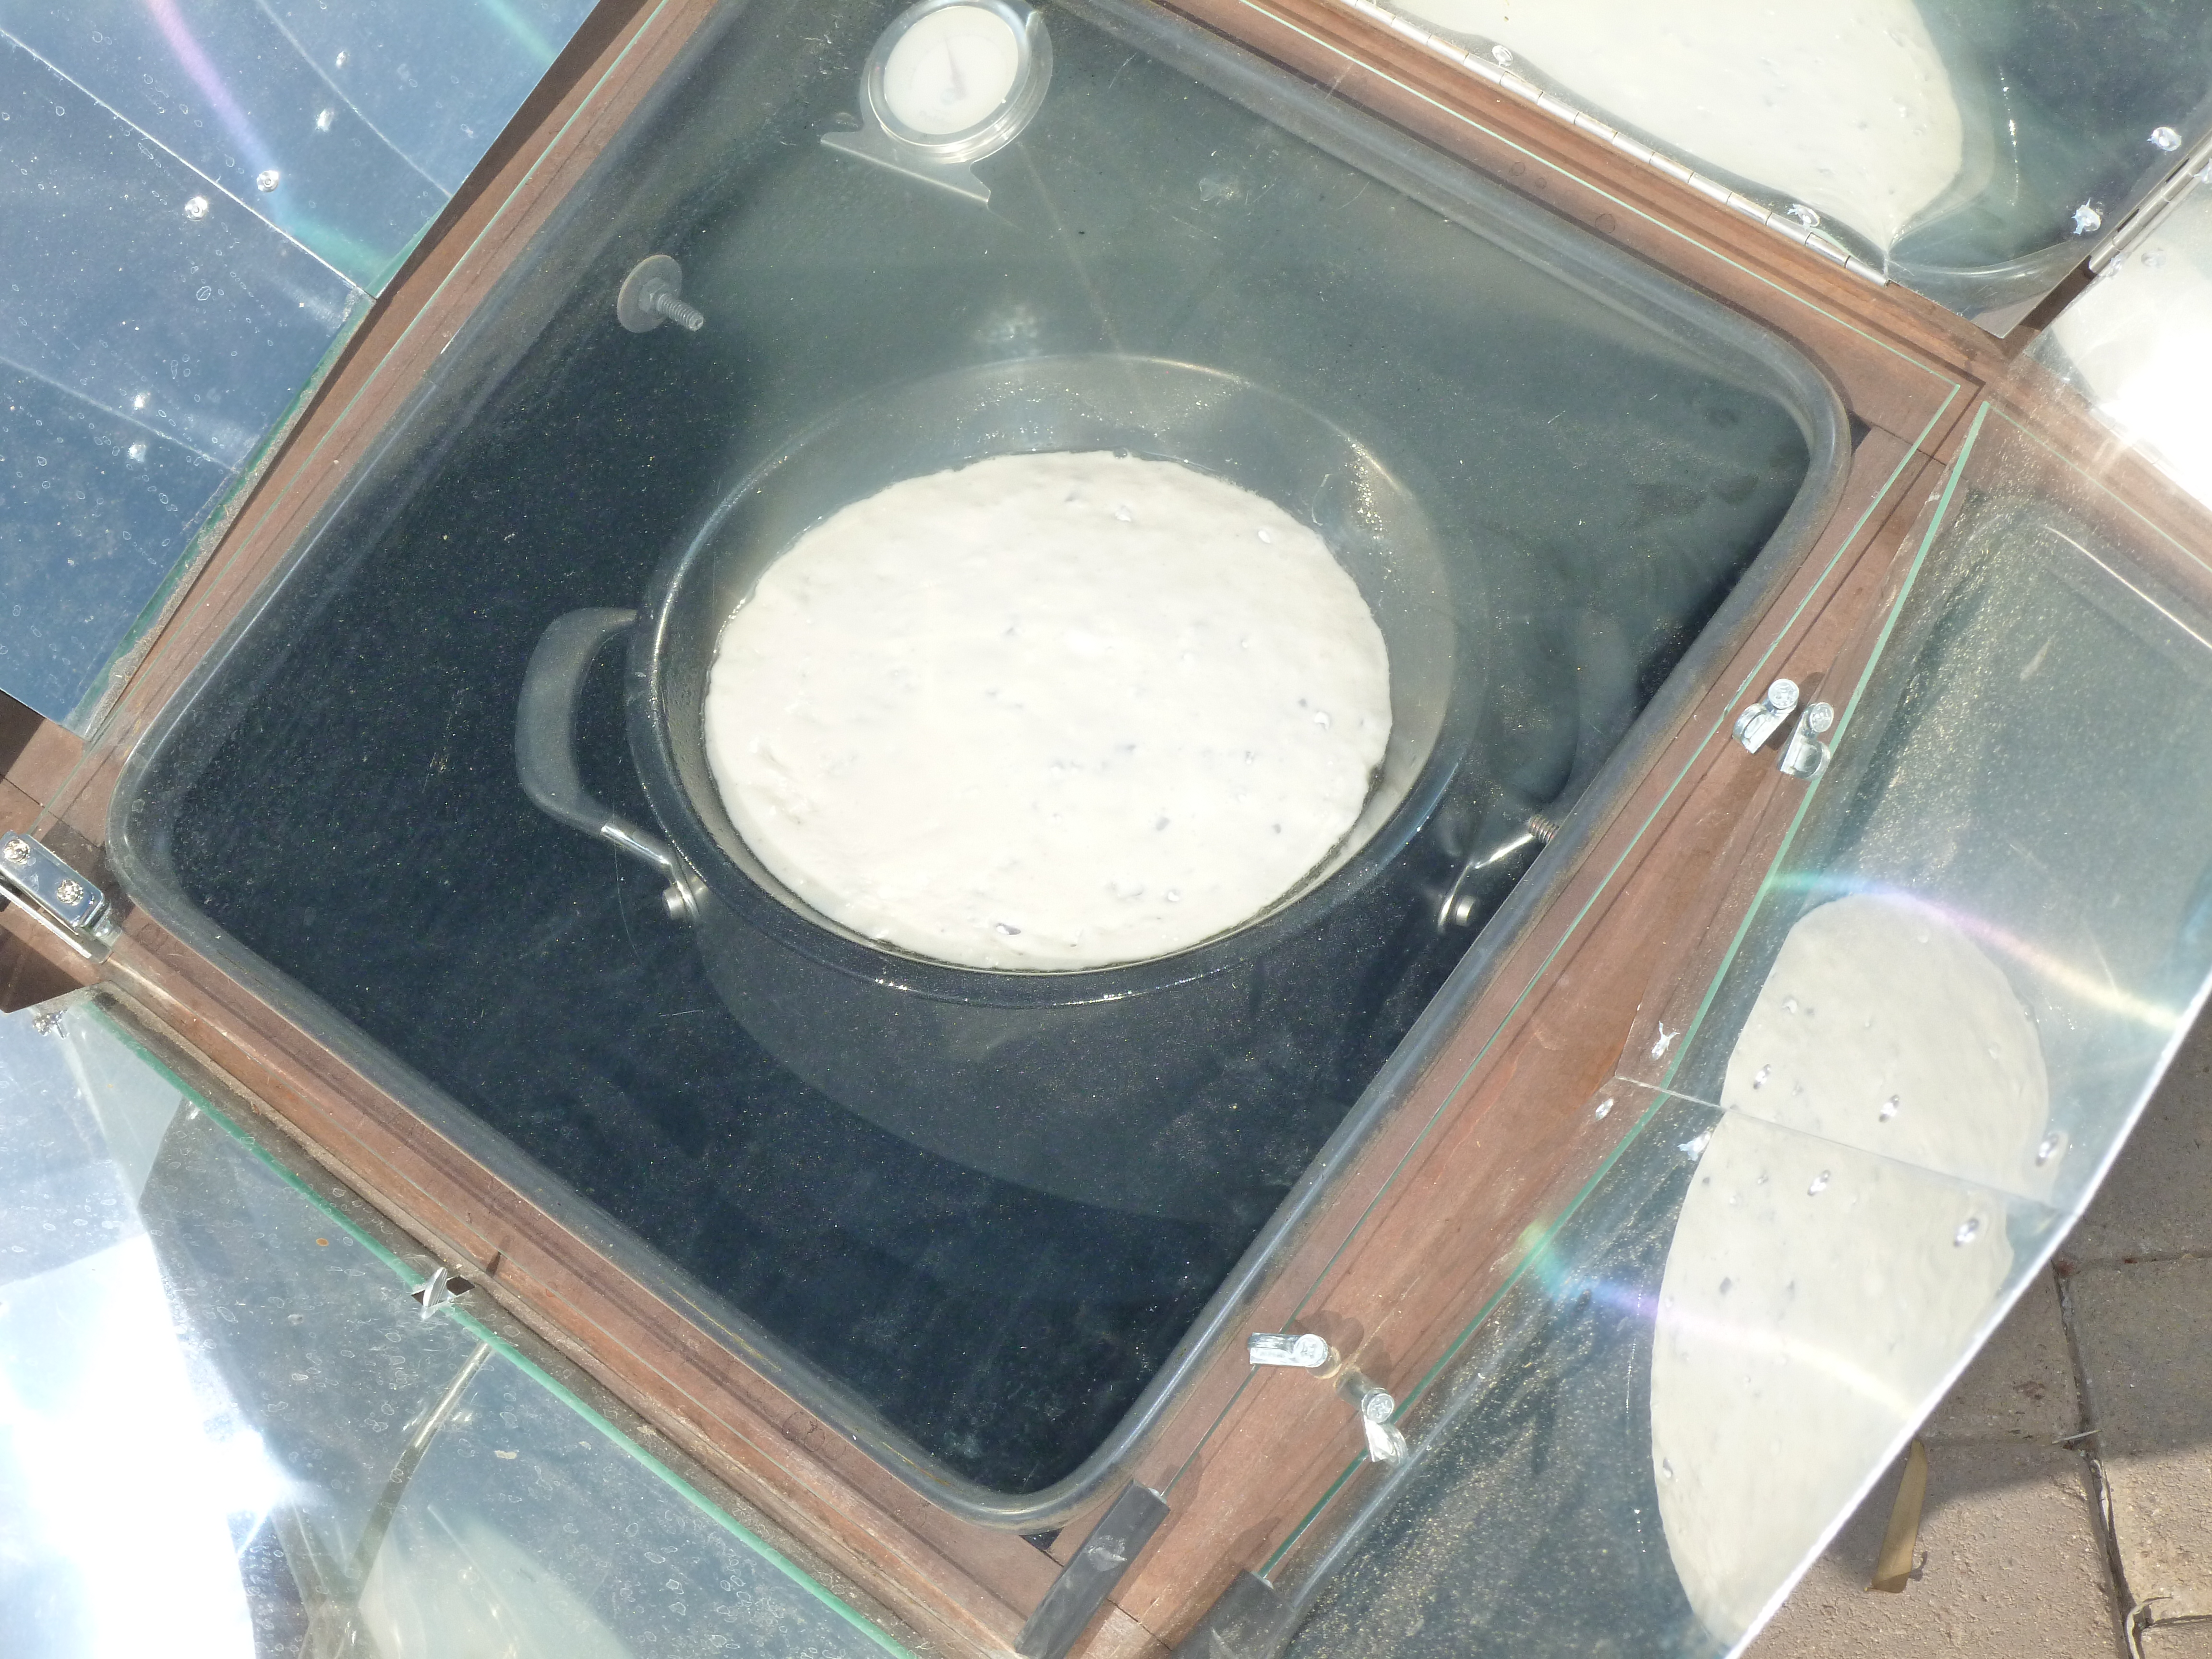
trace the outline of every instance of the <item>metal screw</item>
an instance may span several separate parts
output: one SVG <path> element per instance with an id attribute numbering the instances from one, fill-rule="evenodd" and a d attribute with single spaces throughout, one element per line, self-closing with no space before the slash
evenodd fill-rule
<path id="1" fill-rule="evenodd" d="M 281 181 L 281 174 L 276 168 L 268 168 L 257 173 L 255 182 L 258 189 L 264 193 L 274 191 Z"/>
<path id="2" fill-rule="evenodd" d="M 73 879 L 64 879 L 55 888 L 55 897 L 63 905 L 74 906 L 81 902 L 85 896 L 85 890 L 82 884 Z"/>
<path id="3" fill-rule="evenodd" d="M 1825 702 L 1815 702 L 1808 708 L 1804 718 L 1804 724 L 1816 736 L 1824 734 L 1832 728 L 1834 721 L 1834 712 L 1832 707 Z"/>
<path id="4" fill-rule="evenodd" d="M 19 837 L 11 837 L 0 850 L 0 859 L 4 859 L 7 863 L 19 866 L 29 864 L 32 855 L 29 845 Z"/>
<path id="5" fill-rule="evenodd" d="M 2155 148 L 2164 152 L 2171 153 L 2179 149 L 2182 143 L 2181 136 L 2170 125 L 2160 125 L 2148 135 L 2148 142 Z"/>
<path id="6" fill-rule="evenodd" d="M 2072 216 L 2073 234 L 2076 235 L 2088 234 L 2100 228 L 2103 222 L 2101 213 L 2092 204 L 2086 202 L 2074 209 Z"/>
<path id="7" fill-rule="evenodd" d="M 188 219 L 197 221 L 205 217 L 210 209 L 209 199 L 204 196 L 194 196 L 186 202 L 183 210 L 185 215 Z"/>
<path id="8" fill-rule="evenodd" d="M 692 331 L 696 331 L 703 326 L 705 319 L 702 313 L 665 291 L 654 293 L 650 301 L 652 309 L 663 317 Z"/>
<path id="9" fill-rule="evenodd" d="M 1808 229 L 1817 228 L 1822 222 L 1818 211 L 1805 203 L 1792 203 L 1786 210 L 1789 216 L 1794 219 Z"/>
<path id="10" fill-rule="evenodd" d="M 631 270 L 620 288 L 617 302 L 617 319 L 625 329 L 636 332 L 650 331 L 665 319 L 695 332 L 703 326 L 703 314 L 680 299 L 684 276 L 679 263 L 668 255 L 657 254 L 647 257 Z"/>
<path id="11" fill-rule="evenodd" d="M 1501 44 L 1492 46 L 1491 52 L 1492 58 L 1501 66 L 1510 66 L 1515 60 L 1515 53 L 1508 47 Z"/>

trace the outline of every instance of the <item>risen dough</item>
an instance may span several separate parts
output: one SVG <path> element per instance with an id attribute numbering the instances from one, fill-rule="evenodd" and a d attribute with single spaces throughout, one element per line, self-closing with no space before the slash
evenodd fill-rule
<path id="1" fill-rule="evenodd" d="M 1571 98 L 1642 129 L 1674 153 L 1769 186 L 1848 225 L 1884 248 L 1948 187 L 1962 167 L 1964 125 L 1942 61 L 1912 0 L 1699 0 L 1687 6 L 1644 0 L 1391 0 L 1397 9 L 1441 27 L 1507 45 Z"/>
<path id="2" fill-rule="evenodd" d="M 1853 895 L 1809 911 L 1790 931 L 1730 1057 L 1722 1099 L 1729 1112 L 1711 1133 L 1678 1218 L 1662 1283 L 1650 1381 L 1652 1442 L 1660 1518 L 1690 1605 L 1717 1638 L 1731 1643 L 1755 1624 L 2001 1308 L 2013 1267 L 2006 1194 L 2043 1194 L 2060 1146 L 2045 1138 L 2049 1102 L 2038 1036 L 2003 975 L 1961 931 L 1931 909 L 1899 899 Z"/>
<path id="3" fill-rule="evenodd" d="M 834 514 L 781 556 L 724 628 L 704 708 L 708 756 L 735 826 L 762 861 L 802 900 L 853 930 L 930 957 L 981 968 L 1078 969 L 1153 957 L 1200 942 L 1260 913 L 1323 861 L 1359 817 L 1390 732 L 1389 673 L 1383 639 L 1357 587 L 1314 532 L 1260 496 L 1177 465 L 1101 453 L 1006 456 L 893 485 Z"/>

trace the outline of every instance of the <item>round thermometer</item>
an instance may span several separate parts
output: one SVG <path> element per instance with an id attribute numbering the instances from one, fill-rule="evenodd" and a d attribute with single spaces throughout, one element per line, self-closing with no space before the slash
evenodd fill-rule
<path id="1" fill-rule="evenodd" d="M 1050 75 L 1050 46 L 1042 16 L 1018 0 L 921 0 L 895 20 L 872 49 L 864 71 L 864 94 L 872 113 L 888 137 L 937 161 L 964 163 L 992 154 L 1016 137 L 1041 106 Z"/>

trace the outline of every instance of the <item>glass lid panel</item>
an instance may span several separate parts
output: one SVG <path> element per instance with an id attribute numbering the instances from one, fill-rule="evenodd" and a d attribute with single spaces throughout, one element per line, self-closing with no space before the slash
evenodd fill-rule
<path id="1" fill-rule="evenodd" d="M 1516 6 L 1503 0 L 1393 0 L 1389 9 L 1434 27 L 1489 73 L 1505 68 L 1794 221 L 1880 271 L 2002 335 L 2212 131 L 2212 16 L 2159 0 L 1854 0 L 1815 8 L 1745 0 L 1663 9 L 1614 0 Z"/>
<path id="2" fill-rule="evenodd" d="M 9 1595 L 0 1602 L 0 1646 L 22 1659 L 69 1659 L 157 1651 L 204 1655 L 568 1653 L 611 1659 L 635 1653 L 882 1656 L 903 1651 L 883 1632 L 735 1523 L 600 1415 L 450 1299 L 427 1309 L 418 1298 L 428 1262 L 404 1263 L 356 1229 L 207 1099 L 156 1062 L 100 1003 L 77 996 L 0 1020 L 0 1507 L 10 1518 Z"/>
<path id="3" fill-rule="evenodd" d="M 1661 1088 L 1617 1078 L 1607 1089 L 1646 1114 L 1615 1161 L 1531 1255 L 1441 1377 L 1411 1401 L 1400 1423 L 1424 1453 L 1410 1475 L 1315 1520 L 1276 1589 L 1315 1604 L 1305 1651 L 1418 1652 L 1420 1627 L 1493 1632 L 1516 1652 L 1584 1653 L 1604 1638 L 1627 1650 L 1715 1656 L 1741 1648 L 1911 1435 L 2083 1210 L 2212 985 L 2212 775 L 2177 760 L 2171 734 L 2212 714 L 2212 571 L 2033 434 L 1984 404 L 1870 666 L 1830 733 L 1834 748 Z M 1417 1572 L 1400 1565 L 1411 1536 L 1450 1540 Z"/>
<path id="4" fill-rule="evenodd" d="M 1134 6 L 1007 12 L 1048 32 L 1048 77 L 1029 109 L 1045 49 L 999 62 L 988 12 L 964 74 L 1001 73 L 1012 128 L 921 146 L 934 108 L 880 102 L 906 17 L 893 5 L 754 5 L 724 21 L 454 347 L 405 424 L 234 644 L 133 763 L 112 842 L 132 895 L 529 1192 L 614 1238 L 627 1266 L 783 1368 L 778 1378 L 947 1500 L 1007 1523 L 1002 1494 L 1050 1494 L 1097 1460 L 1430 1000 L 1480 969 L 1469 946 L 1697 640 L 1728 633 L 1817 524 L 1841 452 L 1840 410 L 1808 366 L 1742 322 L 1208 37 Z M 1301 896 L 1182 956 L 1103 970 L 1091 988 L 921 960 L 824 921 L 766 872 L 728 821 L 699 731 L 714 635 L 750 589 L 744 564 L 888 483 L 994 455 L 1121 448 L 1239 483 L 1321 534 L 1386 637 L 1393 726 L 1421 739 L 1380 769 L 1401 804 Z"/>

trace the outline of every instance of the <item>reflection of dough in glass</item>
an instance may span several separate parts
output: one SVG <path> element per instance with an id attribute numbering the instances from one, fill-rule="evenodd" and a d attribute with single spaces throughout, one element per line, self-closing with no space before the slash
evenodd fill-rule
<path id="1" fill-rule="evenodd" d="M 1071 969 L 1164 956 L 1235 927 L 1266 908 L 1321 865 L 1360 817 L 1392 726 L 1387 647 L 1359 590 L 1316 532 L 1261 496 L 1176 464 L 1103 453 L 1006 456 L 893 485 L 834 514 L 781 555 L 726 626 L 711 674 L 704 717 L 710 763 L 735 827 L 774 874 L 806 902 L 857 933 L 938 959 L 979 968 Z"/>
<path id="2" fill-rule="evenodd" d="M 1729 1109 L 1957 1178 L 2039 1199 L 2048 1194 L 2056 1165 L 2037 1158 L 2048 1114 L 2048 1087 L 2038 1035 L 2002 970 L 1942 912 L 1907 899 L 1853 895 L 1811 909 L 1790 930 L 1730 1055 L 1720 1103 Z"/>
<path id="3" fill-rule="evenodd" d="M 1808 912 L 1785 941 L 1730 1058 L 1723 1100 L 1732 1109 L 1709 1137 L 1678 1218 L 1661 1287 L 1651 1376 L 1652 1455 L 1661 1521 L 1689 1602 L 1716 1638 L 1730 1642 L 1752 1628 L 1996 1313 L 2012 1266 L 2004 1195 L 1983 1182 L 2040 1193 L 2050 1172 L 2036 1163 L 2049 1107 L 2036 1033 L 2002 973 L 1957 927 L 1910 901 L 1851 896 Z"/>
<path id="4" fill-rule="evenodd" d="M 1883 248 L 1950 185 L 1963 164 L 1963 126 L 1945 68 L 1912 0 L 1832 0 L 1832 3 L 1775 3 L 1773 0 L 1698 0 L 1690 4 L 1653 3 L 1653 0 L 1392 0 L 1395 9 L 1449 30 L 1506 44 L 1571 100 L 1644 131 L 1672 153 L 1759 183 L 1841 222 Z"/>
<path id="5" fill-rule="evenodd" d="M 632 1651 L 560 1574 L 477 1515 L 427 1516 L 404 1507 L 378 1553 L 359 1600 L 360 1620 L 382 1654 L 561 1655 L 563 1659 L 629 1659 Z"/>

